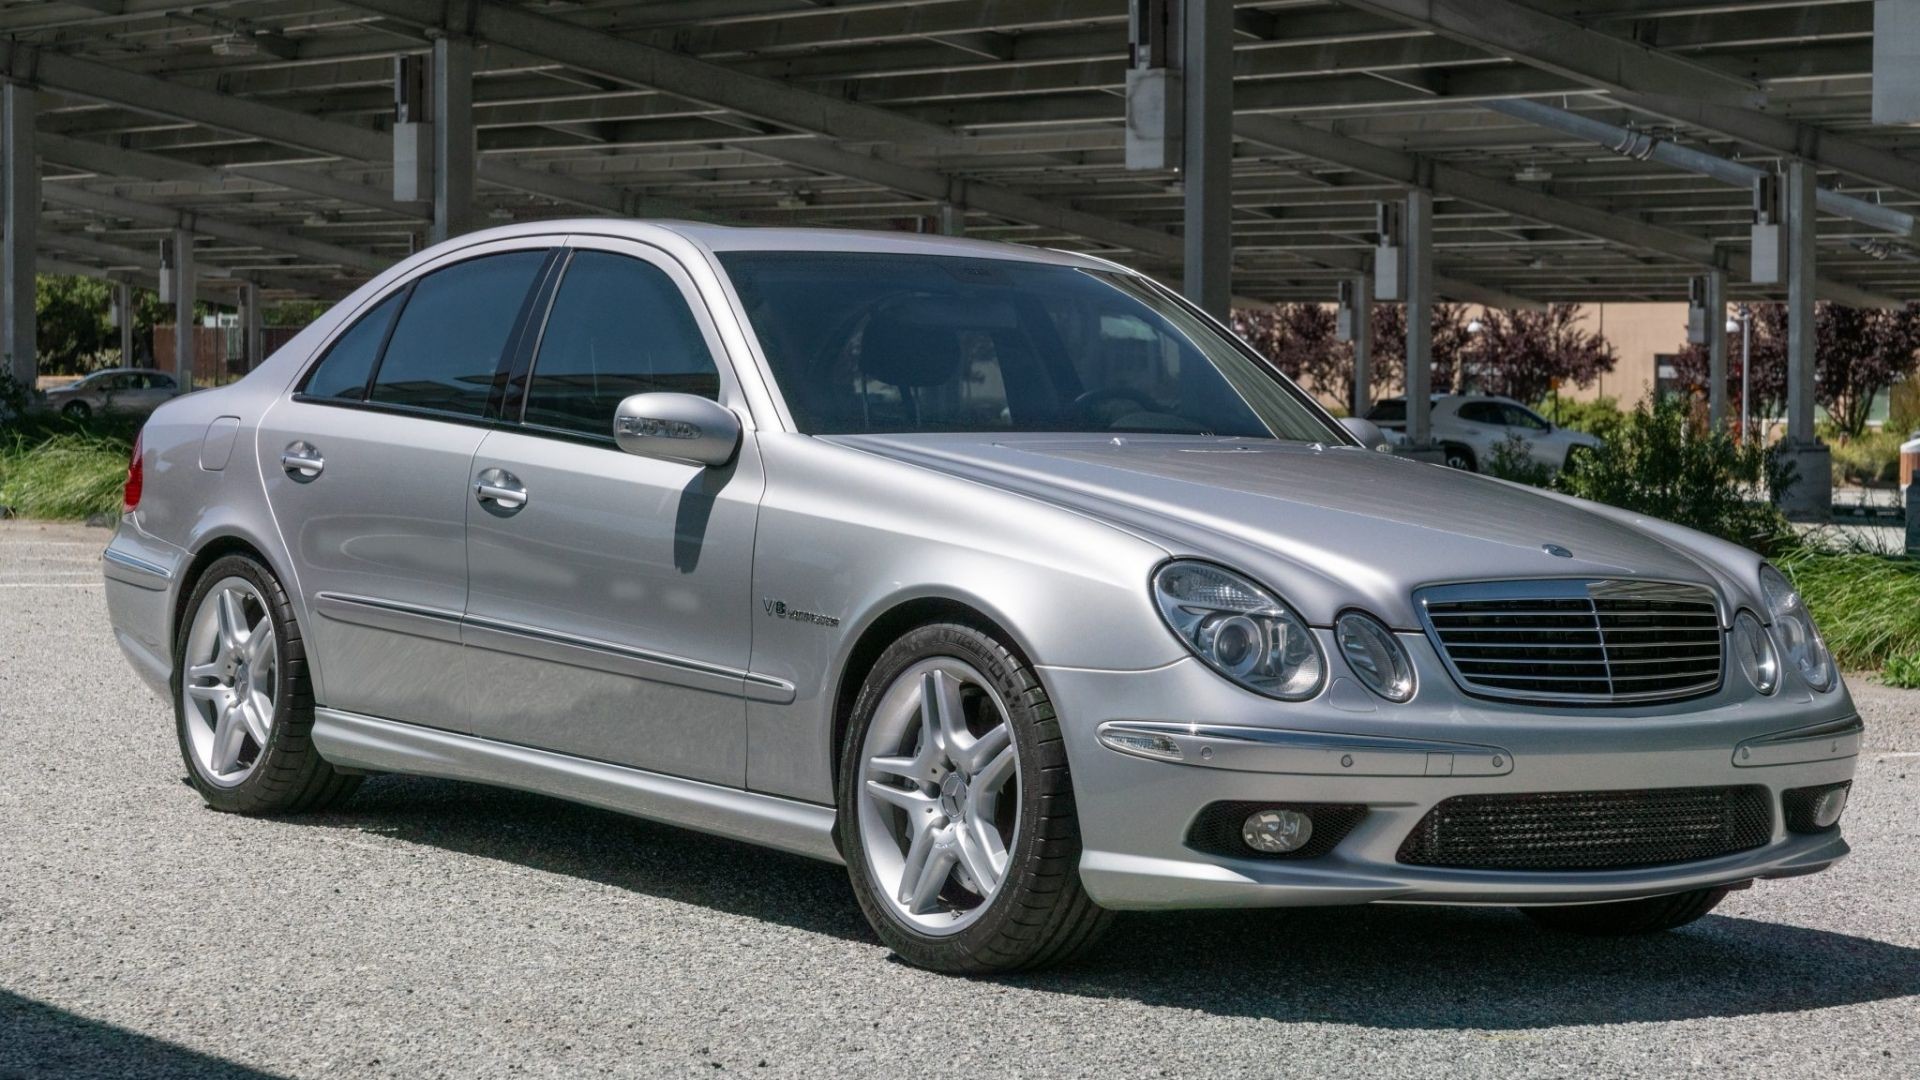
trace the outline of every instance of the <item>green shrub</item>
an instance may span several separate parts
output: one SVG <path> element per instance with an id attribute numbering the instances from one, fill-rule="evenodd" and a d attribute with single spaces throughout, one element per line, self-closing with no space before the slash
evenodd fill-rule
<path id="1" fill-rule="evenodd" d="M 1546 487 L 1552 482 L 1555 471 L 1551 466 L 1540 462 L 1532 456 L 1528 440 L 1514 434 L 1496 445 L 1485 470 L 1489 474 L 1501 479 L 1537 487 Z"/>
<path id="2" fill-rule="evenodd" d="M 1907 436 L 1888 430 L 1867 432 L 1854 438 L 1833 440 L 1830 445 L 1835 485 L 1897 482 L 1899 449 Z"/>
<path id="3" fill-rule="evenodd" d="M 1671 398 L 1635 408 L 1608 436 L 1605 447 L 1575 457 L 1559 476 L 1555 486 L 1570 494 L 1669 521 L 1763 550 L 1787 530 L 1783 518 L 1768 496 L 1791 480 L 1760 446 L 1742 446 L 1725 432 L 1708 430 L 1693 422 L 1686 404 Z"/>
<path id="4" fill-rule="evenodd" d="M 51 520 L 83 520 L 97 514 L 118 515 L 130 448 L 125 442 L 108 436 L 71 432 L 35 442 L 16 434 L 0 446 L 0 506 L 7 506 L 14 515 Z"/>
<path id="5" fill-rule="evenodd" d="M 1881 676 L 1884 683 L 1897 688 L 1920 689 L 1920 654 L 1908 654 L 1889 658 L 1882 670 Z"/>
<path id="6" fill-rule="evenodd" d="M 1896 666 L 1919 686 L 1920 678 L 1920 559 L 1859 549 L 1832 550 L 1808 544 L 1778 554 L 1774 563 L 1792 580 L 1821 629 L 1838 662 L 1846 669 L 1887 668 L 1890 681 Z"/>
<path id="7" fill-rule="evenodd" d="M 1537 405 L 1536 410 L 1559 426 L 1592 434 L 1605 440 L 1610 440 L 1615 432 L 1625 423 L 1627 416 L 1620 408 L 1616 397 L 1601 396 L 1589 401 L 1557 400 L 1550 399 Z"/>

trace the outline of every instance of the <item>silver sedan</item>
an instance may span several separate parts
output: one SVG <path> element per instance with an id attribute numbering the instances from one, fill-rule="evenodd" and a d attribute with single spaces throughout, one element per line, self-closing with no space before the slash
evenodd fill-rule
<path id="1" fill-rule="evenodd" d="M 1587 933 L 1653 932 L 1700 918 L 1731 888 L 1819 871 L 1848 853 L 1839 831 L 1861 726 L 1819 633 L 1786 580 L 1751 552 L 1662 522 L 1375 452 L 1369 424 L 1344 427 L 1227 332 L 1151 279 L 1091 257 L 935 237 L 590 221 L 492 229 L 417 254 L 357 291 L 239 383 L 165 404 L 146 426 L 130 469 L 126 514 L 103 559 L 114 628 L 130 662 L 173 706 L 189 780 L 214 809 L 270 815 L 333 806 L 369 772 L 426 773 L 542 792 L 845 864 L 875 932 L 907 960 L 947 971 L 1005 970 L 1066 960 L 1090 946 L 1116 909 L 1418 902 L 1520 905 L 1548 928 Z"/>

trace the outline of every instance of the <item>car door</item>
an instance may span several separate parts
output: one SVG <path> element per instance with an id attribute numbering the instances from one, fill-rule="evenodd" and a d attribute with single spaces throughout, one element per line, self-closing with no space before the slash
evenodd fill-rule
<path id="1" fill-rule="evenodd" d="M 101 376 L 86 391 L 97 400 L 99 411 L 105 413 L 119 413 L 125 411 L 135 376 L 130 373 L 114 373 Z"/>
<path id="2" fill-rule="evenodd" d="M 116 397 L 116 404 L 123 412 L 144 415 L 150 413 L 171 396 L 172 381 L 170 377 L 158 373 L 140 372 L 129 376 L 129 387 Z"/>
<path id="3" fill-rule="evenodd" d="M 489 433 L 473 461 L 468 491 L 497 493 L 471 497 L 466 511 L 469 584 L 465 640 L 478 651 L 470 667 L 474 734 L 736 787 L 745 777 L 745 672 L 751 651 L 751 546 L 764 479 L 751 429 L 730 466 L 709 468 L 627 454 L 613 442 L 613 409 L 628 394 L 663 390 L 702 395 L 748 415 L 707 310 L 683 269 L 646 245 L 608 239 L 579 241 L 560 266 L 537 343 L 509 383 L 506 412 L 511 423 Z"/>
<path id="4" fill-rule="evenodd" d="M 319 702 L 334 708 L 450 729 L 464 729 L 467 717 L 459 621 L 466 602 L 465 523 L 469 466 L 496 405 L 511 338 L 554 253 L 555 242 L 532 239 L 461 251 L 371 302 L 336 335 L 293 392 L 263 415 L 257 439 L 267 493 L 309 613 L 307 628 L 320 676 Z"/>
<path id="5" fill-rule="evenodd" d="M 1530 410 L 1515 404 L 1505 403 L 1501 407 L 1509 438 L 1521 439 L 1527 446 L 1529 455 L 1537 462 L 1552 467 L 1561 466 L 1565 456 L 1564 439 L 1557 440 L 1552 437 L 1553 430 L 1548 422 Z"/>

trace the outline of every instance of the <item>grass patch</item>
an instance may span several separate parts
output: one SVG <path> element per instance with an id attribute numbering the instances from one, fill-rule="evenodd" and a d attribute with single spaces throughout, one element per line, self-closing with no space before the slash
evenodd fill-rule
<path id="1" fill-rule="evenodd" d="M 24 431 L 0 437 L 0 504 L 17 516 L 49 520 L 84 520 L 95 515 L 118 516 L 130 449 L 129 443 L 118 436 L 82 430 L 68 430 L 36 438 Z"/>
<path id="2" fill-rule="evenodd" d="M 1774 560 L 1800 592 L 1839 663 L 1847 670 L 1880 669 L 1889 685 L 1920 686 L 1920 558 L 1855 549 L 1832 550 L 1809 545 L 1782 552 Z"/>

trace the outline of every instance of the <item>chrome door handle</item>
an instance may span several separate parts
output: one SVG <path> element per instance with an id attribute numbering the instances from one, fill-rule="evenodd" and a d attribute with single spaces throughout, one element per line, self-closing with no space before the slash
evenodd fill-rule
<path id="1" fill-rule="evenodd" d="M 280 459 L 283 468 L 294 480 L 305 481 L 318 477 L 324 468 L 325 462 L 317 449 L 308 442 L 295 442 L 287 447 Z"/>
<path id="2" fill-rule="evenodd" d="M 512 474 L 498 468 L 489 468 L 480 473 L 474 486 L 476 498 L 483 504 L 490 503 L 504 510 L 517 510 L 525 505 L 528 497 L 526 489 Z"/>

